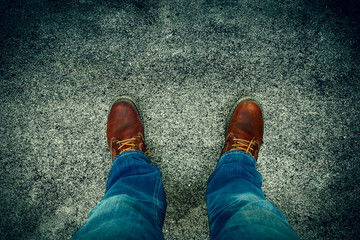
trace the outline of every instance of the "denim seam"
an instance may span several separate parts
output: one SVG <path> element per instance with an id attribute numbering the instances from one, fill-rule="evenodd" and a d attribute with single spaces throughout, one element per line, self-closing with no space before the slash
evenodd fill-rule
<path id="1" fill-rule="evenodd" d="M 156 197 L 155 195 L 156 202 L 155 209 L 155 218 L 157 219 L 155 219 L 158 224 L 161 225 L 160 222 L 159 215 L 158 217 L 158 213 L 159 203 L 160 205 L 159 198 L 158 200 L 160 194 L 161 178 L 157 181 L 157 187 L 156 185 L 157 191 L 155 193 Z"/>

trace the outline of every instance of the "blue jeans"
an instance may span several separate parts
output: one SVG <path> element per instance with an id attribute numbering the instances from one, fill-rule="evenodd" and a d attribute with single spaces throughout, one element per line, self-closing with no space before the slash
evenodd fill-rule
<path id="1" fill-rule="evenodd" d="M 162 231 L 165 215 L 166 201 L 159 169 L 152 165 L 147 155 L 139 151 L 127 151 L 115 157 L 112 169 L 110 171 L 104 198 L 90 213 L 86 224 L 78 230 L 72 239 L 164 239 Z M 261 189 L 262 179 L 261 175 L 256 169 L 255 160 L 250 154 L 240 151 L 233 150 L 222 155 L 214 172 L 208 180 L 206 199 L 207 204 L 211 239 L 299 239 L 286 220 L 285 216 L 271 203 L 266 200 Z"/>

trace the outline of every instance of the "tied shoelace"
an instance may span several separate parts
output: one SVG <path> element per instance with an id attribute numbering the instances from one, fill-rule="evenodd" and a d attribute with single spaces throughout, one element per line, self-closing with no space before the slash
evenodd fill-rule
<path id="1" fill-rule="evenodd" d="M 131 142 L 133 141 L 137 141 L 137 138 L 133 137 L 133 138 L 117 141 L 116 143 L 120 145 L 118 148 L 118 150 L 121 152 L 118 154 L 124 153 L 122 152 L 133 150 L 132 147 L 136 146 L 137 145 Z M 146 153 L 149 157 L 151 156 L 151 152 L 149 151 L 145 151 L 145 155 Z M 125 147 L 126 145 L 126 149 Z"/>
<path id="2" fill-rule="evenodd" d="M 239 150 L 244 151 L 251 154 L 250 151 L 252 152 L 254 151 L 253 147 L 255 146 L 255 141 L 254 143 L 255 137 L 253 137 L 251 141 L 240 139 L 234 138 L 235 143 L 230 147 L 234 148 L 230 150 Z"/>

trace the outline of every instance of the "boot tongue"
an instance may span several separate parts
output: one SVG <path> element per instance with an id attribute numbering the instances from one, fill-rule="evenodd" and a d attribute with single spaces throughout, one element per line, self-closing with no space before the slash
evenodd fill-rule
<path id="1" fill-rule="evenodd" d="M 142 151 L 148 155 L 149 156 L 151 156 L 151 152 L 146 150 L 144 143 L 144 140 L 141 134 L 137 135 L 139 136 L 135 136 L 131 138 L 122 140 L 115 138 L 112 141 L 112 150 L 111 148 L 113 158 L 118 155 L 124 152 L 129 151 L 135 150 Z"/>
<path id="2" fill-rule="evenodd" d="M 126 151 L 135 150 L 136 150 L 135 145 L 135 138 L 133 138 L 122 140 L 114 138 L 112 141 L 111 148 L 112 148 L 111 150 L 113 159 L 118 155 Z"/>
<path id="3" fill-rule="evenodd" d="M 255 140 L 255 137 L 253 137 L 250 141 L 242 139 L 234 138 L 233 139 L 234 144 L 231 145 L 231 149 L 229 150 L 237 150 L 246 152 L 250 154 L 257 160 L 258 154 L 259 145 L 258 141 Z"/>

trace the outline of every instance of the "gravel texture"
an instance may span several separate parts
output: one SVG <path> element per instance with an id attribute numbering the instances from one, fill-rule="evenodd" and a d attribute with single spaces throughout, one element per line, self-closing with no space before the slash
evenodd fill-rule
<path id="1" fill-rule="evenodd" d="M 69 239 L 86 221 L 88 214 L 103 196 L 108 173 L 112 163 L 106 140 L 106 125 L 110 102 L 116 95 L 129 95 L 136 99 L 143 114 L 146 140 L 153 164 L 162 170 L 168 205 L 164 231 L 166 239 L 209 239 L 209 234 L 205 199 L 206 180 L 215 168 L 223 146 L 226 117 L 233 103 L 242 96 L 250 95 L 259 99 L 263 107 L 265 124 L 264 143 L 259 155 L 258 168 L 264 179 L 263 189 L 267 197 L 284 212 L 292 226 L 302 239 L 356 239 L 359 235 L 360 190 L 359 185 L 360 81 L 360 3 L 356 0 L 311 1 L 307 0 L 227 0 L 173 1 L 87 0 L 52 1 L 38 0 L 2 0 L 0 6 L 0 94 L 1 98 L 0 113 L 0 239 Z"/>

